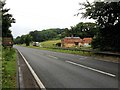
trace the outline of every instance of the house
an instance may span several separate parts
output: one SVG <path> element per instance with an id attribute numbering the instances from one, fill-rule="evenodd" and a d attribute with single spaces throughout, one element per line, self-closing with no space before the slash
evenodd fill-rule
<path id="1" fill-rule="evenodd" d="M 65 38 L 61 40 L 61 46 L 64 47 L 69 47 L 80 46 L 82 43 L 82 39 L 79 37 L 65 37 Z"/>
<path id="2" fill-rule="evenodd" d="M 79 37 L 65 37 L 65 38 L 61 40 L 61 47 L 67 47 L 65 48 L 78 46 L 80 47 L 81 46 L 90 46 L 88 45 L 92 42 L 92 38 L 86 38 L 82 39 Z"/>
<path id="3" fill-rule="evenodd" d="M 85 46 L 89 46 L 92 41 L 92 38 L 83 38 L 83 45 Z"/>

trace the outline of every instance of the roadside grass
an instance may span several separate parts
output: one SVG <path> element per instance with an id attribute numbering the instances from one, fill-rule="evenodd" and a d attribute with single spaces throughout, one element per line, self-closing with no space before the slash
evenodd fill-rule
<path id="1" fill-rule="evenodd" d="M 53 48 L 50 49 L 46 48 L 46 50 L 51 50 L 52 51 L 65 53 L 72 54 L 80 55 L 84 56 L 88 56 L 93 55 L 91 53 L 80 51 L 67 50 L 59 49 L 51 49 Z"/>
<path id="2" fill-rule="evenodd" d="M 21 45 L 29 48 L 34 48 L 42 50 L 47 50 L 51 51 L 64 53 L 73 54 L 79 55 L 88 56 L 95 55 L 93 53 L 80 51 L 68 50 L 60 49 L 52 47 L 38 47 L 30 45 L 31 46 L 29 46 Z"/>
<path id="3" fill-rule="evenodd" d="M 11 50 L 8 48 L 4 49 L 3 47 L 2 54 L 2 86 L 3 90 L 5 88 L 16 88 L 16 52 L 14 48 L 11 49 Z"/>
<path id="4" fill-rule="evenodd" d="M 51 51 L 65 53 L 72 54 L 85 56 L 89 56 L 95 58 L 97 58 L 99 60 L 103 60 L 113 62 L 117 62 L 118 63 L 119 62 L 120 64 L 120 58 L 118 57 L 109 56 L 96 54 L 89 52 L 80 51 L 68 50 L 59 49 L 52 47 L 45 47 L 47 48 L 43 47 L 38 47 L 30 45 L 30 46 L 21 45 L 19 46 L 24 46 L 25 47 L 38 49 L 42 50 L 46 50 Z M 95 60 L 94 58 L 93 60 Z"/>

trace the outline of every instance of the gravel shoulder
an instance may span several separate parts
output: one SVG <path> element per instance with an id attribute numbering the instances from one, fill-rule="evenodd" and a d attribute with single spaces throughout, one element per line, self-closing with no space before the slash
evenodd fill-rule
<path id="1" fill-rule="evenodd" d="M 26 64 L 22 57 L 17 50 L 17 54 L 18 58 L 17 56 L 17 61 L 18 65 L 17 63 L 18 69 L 18 88 L 23 89 L 28 88 L 33 89 L 31 88 L 35 89 L 39 89 L 39 88 L 34 78 Z"/>

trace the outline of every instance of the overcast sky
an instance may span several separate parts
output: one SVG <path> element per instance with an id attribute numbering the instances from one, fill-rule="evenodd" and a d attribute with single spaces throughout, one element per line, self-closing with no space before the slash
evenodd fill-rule
<path id="1" fill-rule="evenodd" d="M 7 0 L 6 3 L 6 7 L 11 9 L 10 10 L 9 13 L 13 14 L 13 16 L 16 20 L 16 22 L 14 25 L 13 23 L 11 29 L 14 37 L 21 36 L 21 35 L 29 33 L 30 31 L 39 30 L 47 29 L 52 28 L 70 28 L 70 26 L 73 26 L 80 22 L 89 22 L 93 20 L 91 20 L 81 19 L 79 15 L 79 17 L 74 16 L 78 11 L 78 10 L 80 7 L 78 3 L 81 2 L 85 2 L 86 0 Z M 90 1 L 91 2 L 95 0 L 87 0 Z"/>

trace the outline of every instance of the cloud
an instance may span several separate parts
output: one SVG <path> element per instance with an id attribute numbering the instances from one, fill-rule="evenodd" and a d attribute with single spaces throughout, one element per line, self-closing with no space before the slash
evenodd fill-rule
<path id="1" fill-rule="evenodd" d="M 74 14 L 76 14 L 78 11 L 79 7 L 78 3 L 84 1 L 78 0 L 7 0 L 7 3 L 6 7 L 11 9 L 10 12 L 16 20 L 16 21 L 15 25 L 14 23 L 11 29 L 14 37 L 27 33 L 28 33 L 33 30 L 41 30 L 51 28 L 69 28 L 69 27 L 74 25 L 82 21 L 81 19 L 80 21 L 80 17 L 75 17 Z M 90 2 L 94 0 L 89 0 Z"/>

